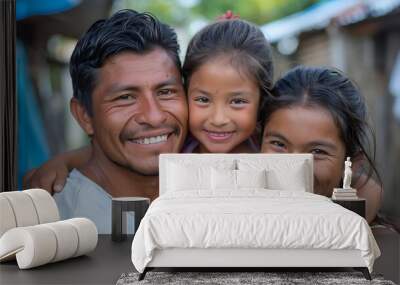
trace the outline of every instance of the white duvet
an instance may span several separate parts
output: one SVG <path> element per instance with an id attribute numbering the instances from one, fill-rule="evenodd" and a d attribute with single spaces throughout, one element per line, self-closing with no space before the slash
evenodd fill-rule
<path id="1" fill-rule="evenodd" d="M 358 215 L 332 202 L 326 197 L 305 192 L 267 190 L 263 189 L 250 189 L 231 192 L 208 193 L 202 192 L 201 196 L 197 191 L 190 191 L 166 193 L 154 201 L 141 222 L 132 244 L 132 261 L 136 269 L 141 273 L 152 258 L 155 249 L 175 248 L 271 248 L 278 249 L 282 248 L 321 249 L 359 249 L 367 267 L 372 271 L 374 260 L 381 254 L 367 222 Z"/>

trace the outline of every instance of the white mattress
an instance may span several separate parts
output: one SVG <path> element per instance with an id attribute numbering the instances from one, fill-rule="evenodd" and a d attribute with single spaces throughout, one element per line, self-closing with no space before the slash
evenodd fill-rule
<path id="1" fill-rule="evenodd" d="M 355 249 L 360 251 L 367 267 L 372 271 L 374 260 L 381 254 L 367 222 L 358 215 L 332 202 L 328 198 L 307 192 L 277 191 L 262 189 L 248 189 L 239 191 L 227 192 L 221 192 L 221 196 L 199 196 L 198 191 L 173 192 L 162 195 L 153 202 L 142 221 L 134 238 L 132 246 L 132 261 L 136 269 L 141 273 L 152 258 L 156 249 L 179 248 L 235 248 L 306 249 Z"/>

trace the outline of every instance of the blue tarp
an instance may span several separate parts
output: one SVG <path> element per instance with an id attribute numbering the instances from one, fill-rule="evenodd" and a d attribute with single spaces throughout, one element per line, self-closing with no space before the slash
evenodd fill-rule
<path id="1" fill-rule="evenodd" d="M 17 100 L 18 104 L 17 108 L 18 116 L 18 189 L 22 189 L 22 179 L 25 172 L 41 164 L 49 158 L 49 147 L 46 138 L 46 134 L 43 125 L 42 118 L 30 78 L 29 79 L 27 68 L 27 59 L 26 52 L 21 42 L 17 41 L 16 57 L 17 69 Z"/>
<path id="2" fill-rule="evenodd" d="M 16 19 L 19 20 L 32 16 L 39 15 L 43 15 L 59 13 L 70 9 L 78 5 L 82 0 L 16 0 Z"/>
<path id="3" fill-rule="evenodd" d="M 29 170 L 40 165 L 44 162 L 49 159 L 50 152 L 42 117 L 29 74 L 29 65 L 25 49 L 22 42 L 17 41 L 16 59 L 17 65 L 17 81 L 18 137 L 18 189 L 22 189 L 22 179 L 24 174 Z M 16 19 L 20 20 L 31 16 L 52 14 L 62 12 L 77 6 L 82 0 L 18 0 L 16 3 Z"/>

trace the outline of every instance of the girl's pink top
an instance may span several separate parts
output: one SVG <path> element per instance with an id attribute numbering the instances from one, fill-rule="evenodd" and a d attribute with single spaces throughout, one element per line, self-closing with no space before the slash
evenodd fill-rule
<path id="1" fill-rule="evenodd" d="M 196 140 L 193 136 L 189 135 L 188 136 L 181 151 L 181 153 L 192 153 L 195 151 L 199 144 L 198 140 Z M 259 148 L 252 138 L 248 138 L 246 142 L 250 147 L 250 148 L 254 150 L 254 152 L 259 152 L 260 150 Z"/>

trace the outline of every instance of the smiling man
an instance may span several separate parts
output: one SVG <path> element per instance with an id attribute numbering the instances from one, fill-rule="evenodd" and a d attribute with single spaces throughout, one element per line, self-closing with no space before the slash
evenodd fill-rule
<path id="1" fill-rule="evenodd" d="M 91 139 L 91 157 L 84 165 L 72 171 L 62 192 L 54 195 L 60 210 L 61 218 L 69 218 L 79 216 L 88 217 L 95 222 L 100 233 L 109 233 L 111 229 L 110 221 L 111 213 L 111 197 L 142 196 L 153 199 L 158 196 L 158 157 L 160 153 L 176 153 L 181 149 L 187 132 L 187 104 L 180 72 L 179 47 L 174 30 L 146 13 L 140 13 L 130 10 L 121 10 L 106 20 L 97 21 L 78 42 L 71 57 L 70 66 L 74 94 L 71 103 L 71 112 L 82 128 Z"/>

